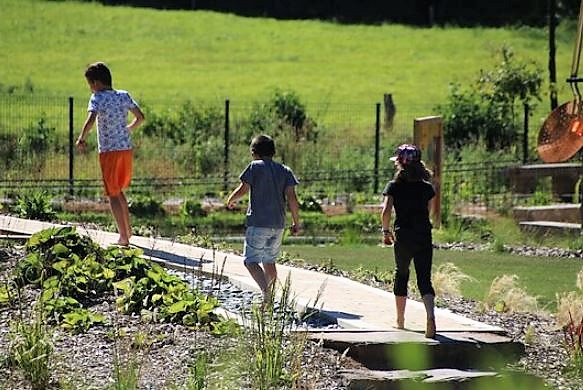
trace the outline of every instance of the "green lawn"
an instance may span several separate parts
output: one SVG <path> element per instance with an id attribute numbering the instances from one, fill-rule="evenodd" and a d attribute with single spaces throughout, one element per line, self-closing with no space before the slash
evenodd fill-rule
<path id="1" fill-rule="evenodd" d="M 539 297 L 539 302 L 542 307 L 552 311 L 556 308 L 556 293 L 576 290 L 576 274 L 583 268 L 583 262 L 579 259 L 535 257 L 520 256 L 490 252 L 470 251 L 455 251 L 435 250 L 434 255 L 434 268 L 446 262 L 454 263 L 461 271 L 476 280 L 462 283 L 462 296 L 482 301 L 494 278 L 503 275 L 517 275 L 521 286 L 531 295 Z M 369 245 L 347 246 L 327 246 L 285 245 L 282 249 L 293 257 L 303 259 L 310 263 L 315 264 L 326 262 L 332 259 L 336 266 L 344 270 L 353 270 L 361 266 L 371 270 L 387 271 L 393 270 L 394 260 L 392 248 Z"/>
<path id="2" fill-rule="evenodd" d="M 0 22 L 0 76 L 2 87 L 31 85 L 36 93 L 87 98 L 89 92 L 82 75 L 85 65 L 96 60 L 105 60 L 112 67 L 115 87 L 131 90 L 138 99 L 157 104 L 172 105 L 175 101 L 187 98 L 219 101 L 228 97 L 235 102 L 248 102 L 265 97 L 276 87 L 294 90 L 317 111 L 327 110 L 325 104 L 336 103 L 364 104 L 363 110 L 370 110 L 369 106 L 382 100 L 383 93 L 392 92 L 399 113 L 415 107 L 433 107 L 447 96 L 449 83 L 453 81 L 465 82 L 476 77 L 480 69 L 490 68 L 494 65 L 493 53 L 503 45 L 511 46 L 520 58 L 536 61 L 544 71 L 547 63 L 547 38 L 544 28 L 423 28 L 398 25 L 345 25 L 319 21 L 281 21 L 263 18 L 249 18 L 203 11 L 168 11 L 143 8 L 113 7 L 90 2 L 25 0 L 3 0 Z M 557 60 L 558 80 L 568 77 L 574 35 L 572 24 L 559 28 Z M 559 82 L 560 101 L 571 97 L 566 83 Z"/>

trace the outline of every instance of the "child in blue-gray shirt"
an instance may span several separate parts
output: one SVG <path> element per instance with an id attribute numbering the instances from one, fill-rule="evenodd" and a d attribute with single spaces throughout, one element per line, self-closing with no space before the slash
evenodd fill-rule
<path id="1" fill-rule="evenodd" d="M 253 160 L 240 175 L 241 184 L 229 195 L 226 206 L 230 209 L 234 208 L 236 201 L 250 191 L 250 198 L 247 210 L 244 250 L 244 264 L 263 293 L 264 302 L 269 302 L 277 273 L 275 262 L 280 251 L 286 216 L 286 198 L 292 217 L 291 233 L 296 234 L 299 230 L 299 206 L 295 190 L 295 186 L 299 183 L 290 168 L 272 160 L 275 153 L 275 144 L 272 138 L 266 135 L 260 135 L 253 139 L 250 147 Z M 263 268 L 258 264 L 262 262 Z"/>

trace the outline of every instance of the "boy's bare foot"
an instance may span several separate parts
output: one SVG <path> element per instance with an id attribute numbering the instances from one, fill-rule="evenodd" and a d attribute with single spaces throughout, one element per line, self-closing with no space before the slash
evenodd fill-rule
<path id="1" fill-rule="evenodd" d="M 121 246 L 122 246 L 126 247 L 130 245 L 129 240 L 125 240 L 120 238 L 117 242 L 116 245 Z"/>

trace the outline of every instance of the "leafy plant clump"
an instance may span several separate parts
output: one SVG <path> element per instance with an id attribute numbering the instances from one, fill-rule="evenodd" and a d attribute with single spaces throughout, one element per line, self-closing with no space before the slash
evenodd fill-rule
<path id="1" fill-rule="evenodd" d="M 569 363 L 567 369 L 568 374 L 577 378 L 583 379 L 583 316 L 580 321 L 575 321 L 571 315 L 570 317 L 570 321 L 564 329 L 565 341 L 565 348 L 569 358 Z"/>
<path id="2" fill-rule="evenodd" d="M 156 141 L 168 143 L 175 148 L 175 157 L 190 174 L 196 174 L 206 175 L 217 172 L 217 167 L 221 167 L 223 145 L 224 115 L 219 106 L 201 106 L 187 100 L 175 111 L 163 113 L 157 113 L 150 110 L 146 107 L 146 115 L 150 118 L 143 128 L 143 133 Z"/>
<path id="3" fill-rule="evenodd" d="M 74 227 L 58 227 L 44 230 L 33 235 L 26 244 L 27 256 L 17 264 L 16 279 L 19 286 L 30 284 L 42 288 L 41 296 L 44 303 L 44 310 L 48 318 L 68 329 L 78 332 L 84 331 L 94 324 L 104 322 L 106 317 L 89 310 L 90 306 L 105 294 L 121 293 L 116 300 L 121 312 L 142 315 L 144 320 L 163 322 L 179 322 L 189 326 L 210 327 L 219 320 L 211 311 L 219 305 L 217 299 L 193 291 L 186 282 L 175 276 L 171 275 L 162 267 L 143 258 L 141 250 L 111 247 L 104 250 L 88 238 L 77 234 Z"/>
<path id="4" fill-rule="evenodd" d="M 202 217 L 207 215 L 206 211 L 203 208 L 200 202 L 188 199 L 183 202 L 181 206 L 180 212 L 183 217 Z"/>
<path id="5" fill-rule="evenodd" d="M 162 216 L 166 213 L 162 206 L 162 202 L 149 196 L 141 196 L 136 196 L 131 198 L 129 204 L 129 211 L 134 215 L 139 217 L 152 216 Z"/>
<path id="6" fill-rule="evenodd" d="M 50 364 L 52 359 L 54 348 L 49 330 L 43 320 L 43 316 L 42 311 L 35 308 L 33 315 L 35 316 L 30 321 L 20 318 L 12 324 L 9 336 L 10 340 L 8 362 L 22 371 L 23 375 L 30 383 L 33 390 L 37 390 L 46 389 L 51 376 Z"/>
<path id="7" fill-rule="evenodd" d="M 20 148 L 25 152 L 36 154 L 44 154 L 49 151 L 50 146 L 55 142 L 56 136 L 56 129 L 47 125 L 47 121 L 44 115 L 43 115 L 36 124 L 30 126 L 24 129 L 19 140 Z"/>
<path id="8" fill-rule="evenodd" d="M 46 221 L 50 221 L 54 219 L 57 214 L 53 208 L 51 195 L 44 191 L 32 191 L 21 194 L 17 197 L 16 204 L 12 207 L 12 211 L 22 218 Z"/>

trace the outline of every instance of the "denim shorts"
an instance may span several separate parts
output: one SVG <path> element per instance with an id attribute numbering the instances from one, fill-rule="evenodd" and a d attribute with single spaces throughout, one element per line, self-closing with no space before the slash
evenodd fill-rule
<path id="1" fill-rule="evenodd" d="M 284 229 L 278 228 L 270 228 L 249 226 L 246 230 L 243 255 L 245 263 L 275 263 L 280 251 L 282 238 Z"/>

